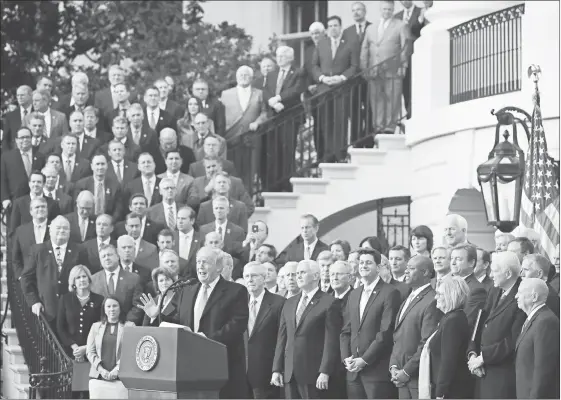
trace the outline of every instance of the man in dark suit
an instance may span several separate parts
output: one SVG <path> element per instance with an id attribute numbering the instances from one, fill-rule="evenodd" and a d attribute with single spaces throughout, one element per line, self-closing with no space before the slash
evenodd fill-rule
<path id="1" fill-rule="evenodd" d="M 75 265 L 82 264 L 87 265 L 87 260 L 83 251 L 78 244 L 69 241 L 70 235 L 70 226 L 68 220 L 62 216 L 58 216 L 51 223 L 49 230 L 50 241 L 34 245 L 31 249 L 28 262 L 25 266 L 20 280 L 25 298 L 33 313 L 38 316 L 42 311 L 52 326 L 56 326 L 56 316 L 59 297 L 68 292 L 68 280 L 70 271 Z"/>
<path id="2" fill-rule="evenodd" d="M 282 264 L 288 261 L 300 261 L 306 259 L 316 260 L 318 255 L 325 250 L 329 250 L 328 245 L 317 238 L 317 234 L 319 227 L 319 222 L 315 216 L 311 214 L 305 214 L 300 219 L 300 227 L 301 233 L 299 237 L 289 245 L 285 251 L 281 252 L 278 258 L 280 262 L 278 263 Z"/>
<path id="3" fill-rule="evenodd" d="M 79 158 L 90 159 L 97 151 L 101 144 L 99 140 L 91 137 L 85 134 L 84 125 L 84 114 L 80 111 L 73 111 L 70 115 L 69 119 L 70 131 L 73 134 L 78 138 L 78 144 L 76 154 Z"/>
<path id="4" fill-rule="evenodd" d="M 267 272 L 265 266 L 257 262 L 251 262 L 244 267 L 243 276 L 249 295 L 249 313 L 248 326 L 245 335 L 246 341 L 247 379 L 250 389 L 250 397 L 257 399 L 280 399 L 280 392 L 279 388 L 270 384 L 280 318 L 285 299 L 278 295 L 270 293 L 265 287 L 265 279 Z"/>
<path id="5" fill-rule="evenodd" d="M 110 244 L 116 247 L 116 242 L 110 238 L 113 230 L 113 219 L 111 215 L 107 214 L 101 214 L 97 216 L 95 224 L 96 234 L 95 238 L 88 240 L 83 243 L 83 247 L 88 257 L 88 267 L 91 273 L 94 274 L 102 270 L 99 251 L 103 246 Z"/>
<path id="6" fill-rule="evenodd" d="M 65 182 L 70 183 L 74 183 L 92 174 L 90 163 L 90 160 L 88 160 L 78 157 L 76 153 L 78 148 L 78 139 L 75 135 L 68 134 L 63 137 L 60 143 L 61 151 L 61 159 L 62 163 L 61 168 L 61 175 L 64 174 Z"/>
<path id="7" fill-rule="evenodd" d="M 528 278 L 523 280 L 518 289 L 517 299 L 518 307 L 523 310 L 528 317 L 524 323 L 516 344 L 516 358 L 515 362 L 516 374 L 516 394 L 518 399 L 558 399 L 560 395 L 560 370 L 559 353 L 560 333 L 559 320 L 545 304 L 549 291 L 546 284 L 542 280 L 534 278 Z"/>
<path id="8" fill-rule="evenodd" d="M 315 260 L 303 260 L 298 263 L 297 272 L 297 283 L 302 293 L 287 300 L 282 310 L 273 367 L 272 385 L 285 387 L 285 395 L 287 399 L 318 399 L 324 397 L 334 375 L 340 360 L 339 355 L 338 341 L 342 323 L 342 318 L 339 307 L 333 296 L 323 292 L 319 289 L 320 271 L 319 266 Z"/>
<path id="9" fill-rule="evenodd" d="M 40 198 L 44 197 L 43 190 L 45 182 L 45 176 L 38 171 L 33 171 L 30 176 L 29 181 L 30 194 L 22 196 L 14 201 L 10 218 L 10 225 L 9 234 L 12 235 L 19 226 L 31 221 L 32 217 L 30 213 L 30 207 L 31 199 Z M 46 198 L 48 209 L 48 219 L 49 221 L 60 214 L 60 209 L 58 203 L 54 200 L 50 198 Z"/>
<path id="10" fill-rule="evenodd" d="M 221 253 L 208 247 L 202 247 L 197 254 L 197 273 L 199 284 L 184 287 L 172 301 L 179 310 L 176 322 L 189 327 L 192 331 L 213 340 L 223 343 L 227 347 L 228 369 L 229 379 L 220 391 L 220 398 L 247 398 L 247 382 L 245 374 L 246 367 L 243 335 L 247 328 L 248 318 L 248 293 L 244 286 L 224 280 L 220 275 L 223 266 Z"/>
<path id="11" fill-rule="evenodd" d="M 94 194 L 94 214 L 97 215 L 104 213 L 110 214 L 115 221 L 119 221 L 123 216 L 124 212 L 123 207 L 123 198 L 122 189 L 117 181 L 110 180 L 107 176 L 107 157 L 102 154 L 98 154 L 91 159 L 91 168 L 93 172 L 93 176 L 81 179 L 74 187 L 73 196 L 75 197 L 82 191 L 87 190 Z"/>
<path id="12" fill-rule="evenodd" d="M 70 229 L 70 240 L 77 243 L 82 243 L 88 240 L 96 237 L 94 209 L 94 198 L 92 193 L 88 191 L 83 191 L 77 195 L 75 211 L 64 216 L 69 221 Z"/>
<path id="13" fill-rule="evenodd" d="M 92 106 L 88 106 L 83 109 L 84 121 L 84 126 L 85 134 L 89 136 L 98 140 L 102 145 L 110 141 L 113 137 L 111 130 L 111 126 L 106 126 L 106 122 L 102 122 L 100 111 L 96 107 Z"/>
<path id="14" fill-rule="evenodd" d="M 154 82 L 154 86 L 158 89 L 160 95 L 159 104 L 160 109 L 165 111 L 177 120 L 183 118 L 186 110 L 180 104 L 169 98 L 171 87 L 168 82 L 164 79 L 159 79 Z"/>
<path id="15" fill-rule="evenodd" d="M 477 254 L 476 247 L 470 244 L 461 244 L 453 247 L 451 254 L 451 270 L 452 274 L 462 277 L 468 285 L 470 290 L 470 294 L 464 308 L 471 331 L 475 327 L 478 311 L 484 309 L 487 296 L 484 286 L 476 279 L 473 272 L 477 261 Z"/>
<path id="16" fill-rule="evenodd" d="M 354 87 L 352 95 L 352 104 L 350 112 L 351 130 L 351 142 L 354 143 L 361 137 L 362 130 L 366 125 L 367 120 L 371 121 L 371 114 L 369 120 L 365 117 L 372 112 L 368 106 L 367 98 L 368 94 L 368 83 L 361 77 L 357 77 L 359 84 Z M 366 20 L 366 6 L 361 2 L 354 2 L 351 9 L 354 23 L 348 27 L 343 31 L 342 38 L 347 41 L 353 42 L 357 47 L 357 51 L 360 52 L 360 48 L 364 39 L 365 32 L 371 22 Z"/>
<path id="17" fill-rule="evenodd" d="M 17 228 L 13 237 L 11 254 L 12 264 L 11 263 L 15 278 L 19 279 L 23 271 L 24 265 L 28 264 L 28 259 L 31 247 L 36 244 L 40 244 L 49 240 L 49 230 L 47 224 L 47 203 L 45 198 L 38 197 L 31 200 L 30 211 L 32 221 L 22 225 Z"/>
<path id="18" fill-rule="evenodd" d="M 400 294 L 400 304 L 402 304 L 407 298 L 411 292 L 411 287 L 406 284 L 406 283 L 398 281 L 392 275 L 391 278 L 388 283 L 395 287 L 399 292 Z"/>
<path id="19" fill-rule="evenodd" d="M 441 311 L 436 308 L 435 293 L 430 284 L 431 277 L 434 273 L 434 267 L 431 259 L 421 255 L 416 255 L 408 261 L 405 277 L 407 284 L 411 286 L 412 292 L 408 298 L 401 306 L 397 316 L 393 337 L 394 341 L 393 348 L 390 359 L 390 372 L 392 376 L 392 382 L 398 389 L 400 399 L 415 399 L 419 397 L 419 385 L 418 378 L 421 353 L 426 342 L 436 329 L 442 315 Z"/>
<path id="20" fill-rule="evenodd" d="M 269 74 L 276 69 L 276 63 L 269 57 L 265 57 L 259 62 L 260 70 L 253 80 L 252 85 L 253 87 L 258 89 L 265 90 L 269 79 Z"/>
<path id="21" fill-rule="evenodd" d="M 113 135 L 112 140 L 116 140 L 121 142 L 125 148 L 124 158 L 132 162 L 136 162 L 141 152 L 141 147 L 135 143 L 128 133 L 128 122 L 126 118 L 121 116 L 118 116 L 113 119 L 112 126 L 112 131 Z M 108 144 L 104 144 L 100 149 L 100 152 L 104 153 L 108 153 Z"/>
<path id="22" fill-rule="evenodd" d="M 141 238 L 141 224 L 142 216 L 135 213 L 130 213 L 126 215 L 125 222 L 125 227 L 127 234 L 133 238 L 135 242 L 135 255 L 134 262 L 151 270 L 155 269 L 158 265 L 159 261 L 157 256 L 158 250 L 155 245 L 146 241 Z"/>
<path id="23" fill-rule="evenodd" d="M 14 146 L 14 144 L 18 130 L 22 126 L 22 122 L 26 116 L 32 113 L 32 88 L 26 85 L 17 87 L 16 95 L 18 106 L 16 109 L 5 114 L 2 123 L 3 134 L 2 141 L 2 150 L 5 151 L 11 150 Z"/>
<path id="24" fill-rule="evenodd" d="M 38 151 L 33 149 L 31 140 L 32 134 L 29 128 L 23 127 L 16 132 L 16 148 L 3 153 L 0 162 L 0 196 L 2 203 L 2 208 L 7 209 L 13 202 L 17 198 L 29 193 L 29 176 L 33 170 L 39 170 L 43 167 L 45 160 L 43 156 Z"/>
<path id="25" fill-rule="evenodd" d="M 342 359 L 347 369 L 347 388 L 349 398 L 367 398 L 371 399 L 380 398 L 397 398 L 397 392 L 390 380 L 390 374 L 388 370 L 393 342 L 392 338 L 394 324 L 399 306 L 400 296 L 398 291 L 392 286 L 384 282 L 378 275 L 378 266 L 381 261 L 381 254 L 375 249 L 360 249 L 359 254 L 359 271 L 363 284 L 360 288 L 352 291 L 347 304 L 348 319 L 342 329 L 340 342 Z"/>
<path id="26" fill-rule="evenodd" d="M 149 153 L 142 153 L 138 158 L 138 168 L 141 174 L 141 176 L 133 180 L 126 185 L 124 189 L 124 194 L 126 202 L 130 202 L 130 199 L 134 194 L 139 193 L 144 194 L 148 201 L 148 207 L 149 207 L 163 201 L 160 193 L 159 186 L 161 179 L 156 176 L 155 171 L 155 165 L 153 156 Z"/>
<path id="27" fill-rule="evenodd" d="M 165 127 L 159 134 L 159 146 L 150 150 L 150 152 L 154 158 L 156 174 L 161 174 L 167 171 L 166 160 L 167 152 L 174 151 L 178 152 L 182 160 L 182 163 L 180 169 L 181 172 L 187 174 L 189 170 L 190 165 L 195 162 L 195 156 L 191 148 L 179 144 L 176 131 L 174 129 Z"/>
<path id="28" fill-rule="evenodd" d="M 468 348 L 468 365 L 472 374 L 476 376 L 474 398 L 516 398 L 516 389 L 512 382 L 516 381 L 515 370 L 515 345 L 526 317 L 523 311 L 518 308 L 515 297 L 521 281 L 520 276 L 520 264 L 516 256 L 510 252 L 501 252 L 494 255 L 491 271 L 495 286 L 489 292 L 482 317 L 479 323 L 475 341 L 471 341 Z"/>
<path id="29" fill-rule="evenodd" d="M 134 262 L 135 254 L 135 240 L 130 236 L 125 234 L 119 237 L 116 244 L 122 270 L 139 275 L 141 287 L 143 293 L 150 293 L 155 296 L 155 293 L 151 276 L 152 269 L 145 267 Z"/>
<path id="30" fill-rule="evenodd" d="M 45 184 L 43 190 L 44 196 L 48 198 L 53 199 L 58 205 L 60 210 L 60 214 L 64 215 L 72 212 L 74 207 L 74 202 L 71 196 L 66 193 L 60 188 L 55 187 L 59 178 L 59 174 L 54 166 L 48 165 L 43 168 L 42 172 L 45 177 Z"/>
<path id="31" fill-rule="evenodd" d="M 123 270 L 120 265 L 117 250 L 111 243 L 103 246 L 99 251 L 99 254 L 103 270 L 99 271 L 92 276 L 91 290 L 106 297 L 113 294 L 119 301 L 122 313 L 126 314 L 126 319 L 138 325 L 142 323 L 143 311 L 139 306 L 141 305 L 140 298 L 142 291 L 141 277 L 134 273 Z"/>
<path id="32" fill-rule="evenodd" d="M 155 87 L 150 87 L 145 90 L 144 101 L 146 105 L 144 111 L 144 118 L 143 125 L 147 125 L 159 135 L 159 134 L 163 128 L 171 128 L 177 131 L 177 119 L 159 107 L 160 99 L 160 91 Z"/>
<path id="33" fill-rule="evenodd" d="M 176 230 L 177 212 L 183 205 L 176 202 L 176 186 L 173 179 L 165 177 L 161 180 L 159 185 L 162 201 L 154 205 L 147 210 L 147 215 L 152 221 L 165 226 L 172 231 Z"/>
<path id="34" fill-rule="evenodd" d="M 323 93 L 351 78 L 358 72 L 359 62 L 359 52 L 355 42 L 346 40 L 341 36 L 341 17 L 333 16 L 327 20 L 328 37 L 321 38 L 314 53 L 312 64 L 314 78 L 318 86 L 318 93 Z M 316 121 L 321 124 L 321 134 L 317 141 L 318 160 L 322 160 L 325 154 L 329 159 L 335 156 L 347 146 L 347 121 L 349 114 L 349 107 L 342 98 L 338 98 L 323 99 L 327 102 L 317 110 Z"/>
<path id="35" fill-rule="evenodd" d="M 413 43 L 420 37 L 420 33 L 425 24 L 424 20 L 420 18 L 421 14 L 421 9 L 413 4 L 413 1 L 400 1 L 404 8 L 404 9 L 396 14 L 395 14 L 394 18 L 403 21 L 408 27 L 411 34 L 410 41 L 411 41 L 410 48 L 413 49 Z M 403 82 L 403 96 L 408 118 L 411 118 L 411 72 L 412 66 L 411 61 L 412 57 L 410 55 Z"/>
<path id="36" fill-rule="evenodd" d="M 66 116 L 61 112 L 50 107 L 51 100 L 51 96 L 49 92 L 45 90 L 35 90 L 32 95 L 33 107 L 34 111 L 39 112 L 45 116 L 45 136 L 51 138 L 63 136 L 69 133 L 68 122 Z M 27 115 L 22 122 L 23 127 L 29 124 L 30 115 Z"/>
<path id="37" fill-rule="evenodd" d="M 177 231 L 168 231 L 171 236 L 172 247 L 180 257 L 179 264 L 179 276 L 187 280 L 196 278 L 196 256 L 197 252 L 202 245 L 202 241 L 199 236 L 199 232 L 195 231 L 194 227 L 195 219 L 195 213 L 193 209 L 188 206 L 182 206 L 177 213 Z M 159 234 L 158 245 L 163 234 Z"/>
<path id="38" fill-rule="evenodd" d="M 158 138 L 158 133 L 150 127 L 148 123 L 145 123 L 145 114 L 142 106 L 138 103 L 133 103 L 126 112 L 127 119 L 130 123 L 130 128 L 127 136 L 130 142 L 140 147 L 141 152 L 152 152 L 157 148 L 159 143 Z"/>
<path id="39" fill-rule="evenodd" d="M 474 269 L 474 274 L 478 281 L 483 285 L 485 289 L 488 293 L 493 286 L 493 280 L 488 276 L 489 269 L 491 262 L 491 257 L 490 253 L 483 249 L 478 247 L 477 250 L 477 260 L 476 265 Z"/>
<path id="40" fill-rule="evenodd" d="M 219 157 L 220 147 L 214 145 L 213 141 L 207 141 L 206 137 L 203 146 L 203 151 L 204 155 L 203 159 L 197 161 L 192 163 L 189 168 L 188 174 L 194 178 L 200 177 L 204 177 L 206 174 L 204 158 L 209 158 L 214 159 Z M 234 164 L 232 161 L 225 159 L 220 159 L 222 164 L 222 170 L 227 173 L 231 176 L 237 176 L 237 172 Z"/>
<path id="41" fill-rule="evenodd" d="M 550 263 L 547 258 L 539 254 L 531 254 L 524 257 L 522 264 L 522 269 L 521 276 L 524 278 L 539 278 L 545 282 L 549 290 L 548 296 L 546 300 L 546 304 L 551 311 L 559 318 L 560 314 L 560 299 L 558 294 L 552 286 L 547 283 L 548 275 L 550 268 Z"/>
<path id="42" fill-rule="evenodd" d="M 71 95 L 61 98 L 58 104 L 58 110 L 65 114 L 65 116 L 69 119 L 71 114 L 76 111 L 84 112 L 85 108 L 89 106 L 94 106 L 94 95 L 90 96 L 89 90 L 87 84 L 78 83 L 72 85 L 72 91 Z"/>
<path id="43" fill-rule="evenodd" d="M 112 140 L 108 143 L 107 153 L 109 157 L 107 174 L 109 179 L 119 182 L 123 188 L 130 182 L 140 175 L 137 164 L 125 158 L 125 146 L 120 140 Z"/>
<path id="44" fill-rule="evenodd" d="M 141 193 L 134 193 L 129 200 L 129 211 L 137 214 L 141 216 L 141 233 L 140 237 L 147 242 L 154 244 L 157 242 L 159 232 L 166 227 L 151 220 L 146 215 L 148 210 L 146 197 Z M 114 239 L 127 234 L 125 227 L 125 221 L 116 223 L 114 231 Z"/>
<path id="45" fill-rule="evenodd" d="M 226 127 L 225 108 L 223 104 L 216 98 L 209 96 L 209 90 L 208 83 L 204 80 L 199 78 L 193 83 L 192 90 L 193 95 L 199 99 L 202 103 L 202 112 L 214 121 L 215 133 L 221 136 L 224 136 Z"/>

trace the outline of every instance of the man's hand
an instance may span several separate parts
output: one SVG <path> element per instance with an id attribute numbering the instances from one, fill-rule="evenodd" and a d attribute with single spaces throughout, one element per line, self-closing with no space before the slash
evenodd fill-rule
<path id="1" fill-rule="evenodd" d="M 259 123 L 255 122 L 253 122 L 249 124 L 249 130 L 252 131 L 256 131 L 258 129 L 259 125 Z"/>
<path id="2" fill-rule="evenodd" d="M 270 384 L 278 387 L 282 387 L 284 386 L 282 374 L 278 372 L 274 372 L 272 376 L 272 378 Z"/>
<path id="3" fill-rule="evenodd" d="M 210 178 L 209 182 L 205 188 L 204 191 L 205 189 L 206 194 L 210 194 L 213 191 L 214 187 L 214 183 L 215 177 L 213 176 L 214 177 Z"/>
<path id="4" fill-rule="evenodd" d="M 469 360 L 468 363 L 468 367 L 471 372 L 480 367 L 483 366 L 483 360 L 481 355 L 476 357 L 475 355 L 472 355 Z"/>
<path id="5" fill-rule="evenodd" d="M 280 100 L 278 96 L 274 96 L 268 100 L 268 103 L 270 107 L 274 107 Z"/>
<path id="6" fill-rule="evenodd" d="M 86 352 L 86 348 L 87 346 L 83 345 L 85 346 L 77 346 L 74 348 L 73 349 L 73 356 L 76 358 L 81 358 L 85 356 Z"/>
<path id="7" fill-rule="evenodd" d="M 308 86 L 308 90 L 312 95 L 315 94 L 315 93 L 317 89 L 317 85 L 316 84 Z"/>
<path id="8" fill-rule="evenodd" d="M 328 389 L 328 385 L 329 377 L 328 375 L 324 373 L 320 373 L 316 382 L 316 388 L 320 390 L 326 390 Z"/>
<path id="9" fill-rule="evenodd" d="M 347 370 L 351 372 L 358 372 L 362 370 L 367 364 L 363 359 L 359 357 L 360 358 L 354 358 L 351 363 L 347 366 Z"/>
<path id="10" fill-rule="evenodd" d="M 206 335 L 202 332 L 197 332 L 197 334 L 201 336 L 206 338 Z"/>
<path id="11" fill-rule="evenodd" d="M 276 112 L 280 112 L 284 109 L 284 105 L 281 103 L 279 102 L 275 104 L 273 108 Z"/>
<path id="12" fill-rule="evenodd" d="M 249 243 L 250 248 L 254 250 L 256 238 L 254 233 L 250 231 L 247 235 L 245 239 L 242 243 L 242 247 L 244 247 L 248 245 Z"/>
<path id="13" fill-rule="evenodd" d="M 44 309 L 43 304 L 39 302 L 34 304 L 33 304 L 31 308 L 33 313 L 37 316 L 41 315 L 40 314 Z"/>
<path id="14" fill-rule="evenodd" d="M 3 201 L 2 204 L 3 209 L 7 209 L 11 204 L 11 200 L 7 199 Z"/>
<path id="15" fill-rule="evenodd" d="M 405 373 L 403 369 L 396 371 L 395 376 L 392 376 L 392 381 L 396 381 L 393 383 L 403 384 L 403 385 L 409 381 L 410 379 L 410 377 Z"/>
<path id="16" fill-rule="evenodd" d="M 477 368 L 470 372 L 474 375 L 480 378 L 481 378 L 485 376 L 485 370 L 483 366 L 478 368 Z"/>

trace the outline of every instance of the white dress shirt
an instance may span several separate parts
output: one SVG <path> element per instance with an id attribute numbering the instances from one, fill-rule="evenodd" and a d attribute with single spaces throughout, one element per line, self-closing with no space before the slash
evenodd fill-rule
<path id="1" fill-rule="evenodd" d="M 362 32 L 364 35 L 365 31 L 365 23 L 357 23 L 359 24 L 355 24 L 357 33 L 360 37 L 361 31 L 361 26 L 362 28 Z"/>
<path id="2" fill-rule="evenodd" d="M 255 308 L 255 316 L 257 316 L 264 297 L 265 291 L 264 289 L 259 296 L 255 297 L 252 297 L 254 296 L 250 294 L 249 302 L 248 305 L 251 306 L 251 304 L 254 300 L 256 301 Z"/>
<path id="3" fill-rule="evenodd" d="M 189 257 L 190 249 L 192 244 L 193 234 L 194 230 L 192 228 L 191 231 L 187 233 L 182 233 L 184 232 L 179 231 L 179 256 L 184 259 L 187 260 Z"/>
<path id="4" fill-rule="evenodd" d="M 143 177 L 140 179 L 142 179 L 144 194 L 147 195 L 147 191 L 149 187 L 151 190 L 151 195 L 148 199 L 148 206 L 152 205 L 151 204 L 152 197 L 154 193 L 156 189 L 155 187 L 156 185 L 156 176 L 154 175 L 150 178 Z"/>
<path id="5" fill-rule="evenodd" d="M 347 293 L 351 290 L 351 286 L 349 286 L 345 292 L 344 292 L 340 295 L 337 294 L 337 292 L 334 292 L 334 297 L 337 299 L 343 299 Z"/>
<path id="6" fill-rule="evenodd" d="M 45 237 L 46 227 L 47 224 L 45 220 L 41 223 L 33 223 L 34 227 L 35 242 L 38 244 L 43 243 L 44 237 Z"/>
<path id="7" fill-rule="evenodd" d="M 25 110 L 27 111 L 27 115 L 29 115 L 31 114 L 33 110 L 32 111 L 32 106 L 30 106 L 26 108 L 22 107 L 20 107 L 20 108 L 21 121 L 25 121 L 24 120 L 25 115 L 26 117 Z"/>
<path id="8" fill-rule="evenodd" d="M 175 201 L 173 203 L 169 204 L 165 202 L 162 202 L 162 203 L 164 210 L 164 215 L 167 225 L 168 218 L 169 213 L 170 215 L 170 211 L 173 211 L 173 214 L 176 220 L 177 220 L 177 209 Z"/>
<path id="9" fill-rule="evenodd" d="M 224 223 L 220 224 L 216 220 L 215 222 L 216 230 L 215 228 L 216 233 L 219 233 L 219 228 L 222 228 L 222 241 L 224 241 L 226 230 L 227 222 L 229 221 L 225 220 Z"/>
<path id="10" fill-rule="evenodd" d="M 148 123 L 149 122 L 150 122 L 152 114 L 153 115 L 155 126 L 154 124 L 154 128 L 157 124 L 159 119 L 160 113 L 160 108 L 158 107 L 154 108 L 156 109 L 151 109 L 147 107 L 146 110 Z"/>
<path id="11" fill-rule="evenodd" d="M 200 319 L 202 315 L 201 305 L 202 301 L 202 296 L 204 289 L 204 284 L 202 284 L 198 292 L 196 300 L 194 306 L 194 332 L 199 332 Z M 216 279 L 208 284 L 209 288 L 207 294 L 208 297 L 207 300 L 210 299 L 212 292 L 220 278 L 220 274 Z"/>
<path id="12" fill-rule="evenodd" d="M 311 302 L 312 299 L 319 290 L 320 290 L 319 287 L 315 287 L 314 289 L 307 293 L 306 294 L 303 290 L 302 293 L 302 295 L 297 306 L 296 311 L 297 312 L 299 310 L 303 300 L 303 296 L 306 295 L 307 299 L 307 301 L 306 305 L 308 306 Z"/>
<path id="13" fill-rule="evenodd" d="M 74 154 L 73 156 L 69 157 L 65 156 L 67 155 L 62 154 L 62 160 L 61 171 L 63 174 L 67 166 L 67 161 L 70 160 L 71 162 L 72 167 L 73 169 L 76 161 L 76 155 Z"/>
<path id="14" fill-rule="evenodd" d="M 67 246 L 68 243 L 65 243 L 57 246 L 55 243 L 52 243 L 53 249 L 53 254 L 55 257 L 56 260 L 56 248 L 59 247 L 60 249 L 60 259 L 62 263 L 64 262 Z"/>
<path id="15" fill-rule="evenodd" d="M 118 163 L 112 160 L 113 167 L 116 175 L 119 176 L 119 169 L 120 171 L 120 175 L 122 179 L 124 176 L 124 159 Z"/>
<path id="16" fill-rule="evenodd" d="M 379 39 L 382 37 L 389 24 L 391 20 L 391 18 L 384 20 L 383 18 L 381 21 L 378 28 L 378 33 Z"/>
<path id="17" fill-rule="evenodd" d="M 362 292 L 359 304 L 359 315 L 361 320 L 362 320 L 365 309 L 370 297 L 372 294 L 374 290 L 380 279 L 379 275 L 371 284 L 365 285 L 363 287 L 363 292 Z M 365 293 L 370 292 L 367 294 Z"/>
<path id="18" fill-rule="evenodd" d="M 95 127 L 90 131 L 86 130 L 86 129 L 84 130 L 85 134 L 92 138 L 96 138 L 97 136 L 97 128 Z"/>
<path id="19" fill-rule="evenodd" d="M 146 224 L 146 216 L 144 216 L 141 220 L 141 230 L 139 238 L 140 241 L 143 237 Z"/>
<path id="20" fill-rule="evenodd" d="M 407 309 L 414 298 L 418 295 L 426 288 L 430 286 L 430 282 L 422 286 L 411 292 L 406 301 L 403 308 L 402 309 L 398 319 L 398 323 L 402 319 Z"/>
<path id="21" fill-rule="evenodd" d="M 83 144 L 85 135 L 84 131 L 82 131 L 81 134 L 76 136 L 78 141 L 78 147 L 80 150 L 80 152 L 83 148 Z"/>
<path id="22" fill-rule="evenodd" d="M 114 292 L 116 292 L 117 282 L 118 284 L 119 275 L 121 268 L 119 265 L 114 271 L 110 272 L 106 270 L 104 270 L 106 275 L 106 284 L 109 285 L 109 283 L 110 275 L 113 274 L 114 286 Z"/>
<path id="23" fill-rule="evenodd" d="M 98 249 L 101 248 L 102 245 L 109 245 L 110 243 L 110 237 L 104 240 L 101 240 L 100 237 L 97 237 L 97 243 Z"/>
<path id="24" fill-rule="evenodd" d="M 315 238 L 314 242 L 310 243 L 309 244 L 304 241 L 304 259 L 306 255 L 306 249 L 308 249 L 309 255 L 309 259 L 311 259 L 316 245 L 318 241 L 318 240 L 317 236 L 316 239 Z"/>
<path id="25" fill-rule="evenodd" d="M 52 124 L 51 115 L 51 111 L 50 106 L 42 115 L 44 116 L 45 122 L 44 132 L 48 139 L 49 138 L 51 137 L 51 122 Z"/>
<path id="26" fill-rule="evenodd" d="M 172 173 L 168 170 L 166 174 L 167 174 L 167 178 L 172 179 L 177 187 L 180 171 L 178 171 L 174 173 Z"/>
<path id="27" fill-rule="evenodd" d="M 251 95 L 251 86 L 245 87 L 237 86 L 237 91 L 239 100 L 243 111 L 245 111 L 248 107 Z"/>
<path id="28" fill-rule="evenodd" d="M 531 311 L 526 320 L 524 323 L 525 324 L 527 324 L 532 318 L 536 312 L 540 309 L 545 306 L 545 303 L 538 306 Z"/>

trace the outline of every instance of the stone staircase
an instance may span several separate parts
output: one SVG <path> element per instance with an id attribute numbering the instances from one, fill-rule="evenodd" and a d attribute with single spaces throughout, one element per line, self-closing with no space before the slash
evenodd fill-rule
<path id="1" fill-rule="evenodd" d="M 321 178 L 291 178 L 293 192 L 283 192 L 279 193 L 263 192 L 264 207 L 257 207 L 249 222 L 262 220 L 275 229 L 270 229 L 268 242 L 273 244 L 281 252 L 298 234 L 298 221 L 301 214 L 312 213 L 320 220 L 349 207 L 380 198 L 411 195 L 408 182 L 409 176 L 399 176 L 398 171 L 409 171 L 410 155 L 409 149 L 405 144 L 405 135 L 376 135 L 377 149 L 349 149 L 350 163 L 320 163 Z"/>
<path id="2" fill-rule="evenodd" d="M 11 328 L 11 312 L 9 309 L 6 319 L 2 327 L 2 331 L 7 337 L 6 341 L 2 340 L 2 354 L 1 391 L 2 398 L 13 399 L 29 399 L 29 372 L 24 360 L 22 349 L 19 345 L 17 334 L 15 328 Z M 3 313 L 7 298 L 7 285 L 6 270 L 7 266 L 5 261 L 1 262 L 1 291 L 0 306 Z M 2 253 L 5 254 L 5 248 L 2 248 Z"/>

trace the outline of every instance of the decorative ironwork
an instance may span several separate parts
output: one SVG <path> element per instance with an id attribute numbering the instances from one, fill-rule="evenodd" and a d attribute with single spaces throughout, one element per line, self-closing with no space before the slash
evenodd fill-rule
<path id="1" fill-rule="evenodd" d="M 522 16 L 525 10 L 524 3 L 515 6 L 473 19 L 449 29 L 450 37 L 450 103 L 454 104 L 479 98 L 521 90 L 522 60 Z"/>
<path id="2" fill-rule="evenodd" d="M 410 219 L 410 210 L 411 198 L 407 196 L 404 200 L 396 204 L 393 198 L 387 199 L 379 199 L 377 207 L 377 237 L 385 240 L 388 246 L 388 249 L 397 245 L 402 245 L 409 249 Z M 392 200 L 390 203 L 388 200 Z"/>

